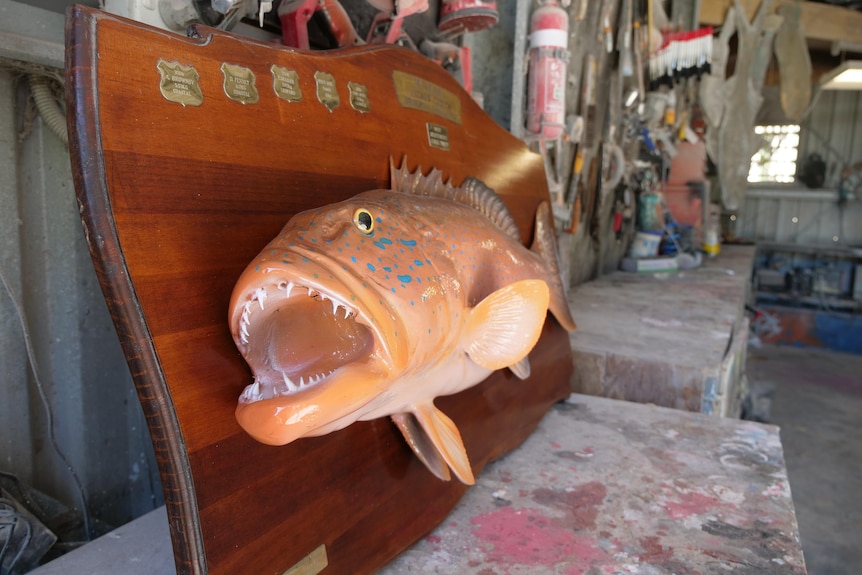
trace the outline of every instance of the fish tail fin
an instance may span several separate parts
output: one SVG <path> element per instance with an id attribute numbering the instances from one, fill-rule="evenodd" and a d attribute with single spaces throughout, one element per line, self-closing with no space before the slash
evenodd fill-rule
<path id="1" fill-rule="evenodd" d="M 531 250 L 539 254 L 546 263 L 548 271 L 548 281 L 550 292 L 550 298 L 549 309 L 565 330 L 572 331 L 576 328 L 567 297 L 567 291 L 563 283 L 560 271 L 559 256 L 553 221 L 548 201 L 543 201 L 537 208 L 534 239 Z"/>

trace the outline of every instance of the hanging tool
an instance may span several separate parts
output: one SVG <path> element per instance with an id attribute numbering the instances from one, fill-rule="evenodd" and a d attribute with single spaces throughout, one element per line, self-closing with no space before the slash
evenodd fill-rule
<path id="1" fill-rule="evenodd" d="M 581 103 L 581 115 L 583 119 L 585 135 L 577 147 L 573 167 L 573 171 L 565 203 L 573 207 L 572 219 L 568 230 L 571 234 L 576 232 L 581 208 L 579 191 L 584 167 L 591 163 L 592 151 L 595 142 L 596 124 L 596 113 L 595 90 L 597 67 L 597 60 L 592 54 L 588 54 L 583 73 Z"/>

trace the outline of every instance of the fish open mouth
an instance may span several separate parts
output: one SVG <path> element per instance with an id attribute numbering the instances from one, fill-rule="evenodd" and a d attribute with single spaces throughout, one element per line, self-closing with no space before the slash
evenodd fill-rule
<path id="1" fill-rule="evenodd" d="M 282 280 L 259 288 L 247 295 L 237 322 L 234 336 L 243 355 L 254 372 L 255 382 L 244 389 L 239 402 L 250 403 L 276 397 L 302 393 L 325 384 L 342 367 L 369 359 L 374 349 L 374 335 L 357 306 L 336 295 L 286 280 Z"/>

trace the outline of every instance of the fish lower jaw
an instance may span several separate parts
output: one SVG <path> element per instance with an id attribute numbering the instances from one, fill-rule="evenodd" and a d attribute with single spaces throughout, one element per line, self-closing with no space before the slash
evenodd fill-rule
<path id="1" fill-rule="evenodd" d="M 342 314 L 345 319 L 356 319 L 360 315 L 358 309 L 339 298 L 314 288 L 290 281 L 283 280 L 264 287 L 260 287 L 250 294 L 247 300 L 243 305 L 242 312 L 239 319 L 238 332 L 239 339 L 243 345 L 248 345 L 250 337 L 249 330 L 253 315 L 259 307 L 260 313 L 266 309 L 266 302 L 271 296 L 271 292 L 284 297 L 277 297 L 276 302 L 283 302 L 291 298 L 295 289 L 299 292 L 293 297 L 300 297 L 306 292 L 308 297 L 322 301 L 328 301 L 332 303 L 334 315 Z"/>
<path id="2" fill-rule="evenodd" d="M 246 387 L 240 396 L 239 401 L 242 403 L 252 403 L 277 397 L 283 397 L 301 393 L 319 385 L 329 378 L 336 370 L 331 370 L 328 372 L 323 372 L 308 376 L 301 376 L 295 381 L 286 374 L 282 373 L 282 382 L 264 382 L 256 381 Z"/>

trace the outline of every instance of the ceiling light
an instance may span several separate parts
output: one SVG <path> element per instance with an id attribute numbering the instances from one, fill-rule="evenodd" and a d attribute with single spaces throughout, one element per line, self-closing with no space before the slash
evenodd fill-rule
<path id="1" fill-rule="evenodd" d="M 844 62 L 836 68 L 823 75 L 820 80 L 821 89 L 826 90 L 862 90 L 862 60 L 849 60 Z"/>

